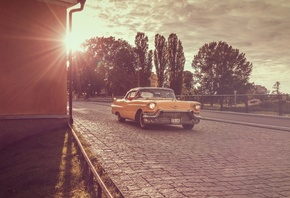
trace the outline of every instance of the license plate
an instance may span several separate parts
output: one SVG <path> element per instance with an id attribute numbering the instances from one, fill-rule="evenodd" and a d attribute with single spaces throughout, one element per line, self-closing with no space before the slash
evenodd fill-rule
<path id="1" fill-rule="evenodd" d="M 180 123 L 180 119 L 171 119 L 171 123 L 174 124 L 179 124 Z"/>

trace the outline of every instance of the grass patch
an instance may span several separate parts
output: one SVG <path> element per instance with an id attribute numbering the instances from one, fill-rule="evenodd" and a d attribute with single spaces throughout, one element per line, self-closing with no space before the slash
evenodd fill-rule
<path id="1" fill-rule="evenodd" d="M 96 157 L 92 152 L 90 148 L 91 146 L 82 136 L 79 132 L 74 129 L 75 132 L 78 137 L 88 157 L 92 163 L 96 171 L 101 178 L 104 183 L 111 194 L 113 198 L 123 198 L 123 196 L 119 189 L 118 188 L 110 178 L 108 174 L 103 168 L 99 162 Z M 95 188 L 97 188 L 96 183 L 97 185 L 97 182 L 95 178 L 94 180 Z"/>
<path id="2" fill-rule="evenodd" d="M 69 129 L 61 129 L 40 134 L 23 139 L 1 150 L 0 151 L 0 197 L 16 197 L 83 197 L 93 197 L 86 186 L 86 175 L 84 172 L 77 148 Z"/>

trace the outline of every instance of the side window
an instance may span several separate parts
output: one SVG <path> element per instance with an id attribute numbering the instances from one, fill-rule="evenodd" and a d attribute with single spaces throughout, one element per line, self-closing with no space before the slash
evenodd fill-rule
<path id="1" fill-rule="evenodd" d="M 133 92 L 128 93 L 126 97 L 127 100 L 132 100 L 132 98 L 134 98 L 136 94 L 136 91 L 131 91 Z"/>
<path id="2" fill-rule="evenodd" d="M 142 92 L 141 95 L 142 98 L 152 98 L 153 97 L 153 93 L 149 92 Z"/>
<path id="3" fill-rule="evenodd" d="M 175 95 L 174 92 L 169 91 L 165 91 L 167 92 L 164 92 L 164 98 L 170 98 L 175 99 Z"/>

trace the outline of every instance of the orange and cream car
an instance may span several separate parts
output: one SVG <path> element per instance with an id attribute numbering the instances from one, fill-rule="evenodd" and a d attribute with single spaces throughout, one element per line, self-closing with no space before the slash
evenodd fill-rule
<path id="1" fill-rule="evenodd" d="M 118 99 L 115 98 L 111 106 L 112 108 L 112 113 L 117 116 L 119 122 L 123 122 L 127 119 L 136 121 L 140 126 L 142 128 L 147 128 L 148 125 L 159 124 L 157 125 L 167 124 L 178 125 L 182 125 L 184 129 L 192 129 L 194 125 L 199 123 L 201 117 L 199 115 L 201 106 L 199 102 L 193 101 L 180 101 L 176 99 L 175 95 L 173 90 L 168 88 L 148 87 L 140 87 L 129 90 L 123 99 Z"/>

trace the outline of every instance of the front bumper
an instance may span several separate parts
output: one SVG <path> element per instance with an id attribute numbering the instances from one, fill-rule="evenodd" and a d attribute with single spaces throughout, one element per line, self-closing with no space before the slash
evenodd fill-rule
<path id="1" fill-rule="evenodd" d="M 155 113 L 143 113 L 143 119 L 145 124 L 172 124 L 176 125 L 185 124 L 198 124 L 200 121 L 201 117 L 200 115 L 195 113 L 191 110 L 187 111 L 173 111 L 159 110 Z"/>

